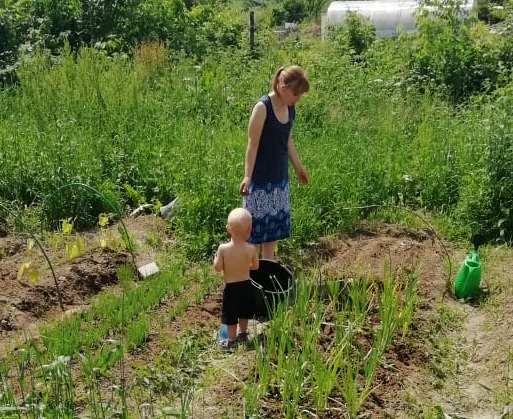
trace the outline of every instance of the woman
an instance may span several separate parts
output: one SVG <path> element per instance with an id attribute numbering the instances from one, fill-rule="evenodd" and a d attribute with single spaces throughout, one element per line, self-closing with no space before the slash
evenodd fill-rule
<path id="1" fill-rule="evenodd" d="M 295 105 L 304 93 L 309 90 L 309 82 L 302 68 L 298 66 L 281 67 L 273 77 L 271 91 L 259 99 L 253 108 L 248 125 L 248 141 L 245 157 L 245 173 L 239 189 L 243 197 L 243 205 L 253 216 L 252 230 L 248 242 L 260 246 L 263 259 L 274 260 L 277 241 L 290 236 L 290 203 L 288 173 L 288 161 L 290 160 L 300 184 L 308 184 L 308 174 L 301 162 L 292 138 L 292 127 L 295 115 Z"/>

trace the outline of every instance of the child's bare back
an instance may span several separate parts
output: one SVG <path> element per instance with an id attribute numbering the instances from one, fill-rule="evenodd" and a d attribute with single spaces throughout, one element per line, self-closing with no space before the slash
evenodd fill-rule
<path id="1" fill-rule="evenodd" d="M 250 213 L 244 208 L 236 208 L 230 212 L 226 228 L 231 237 L 230 242 L 220 245 L 214 259 L 214 269 L 219 272 L 222 271 L 225 283 L 237 282 L 249 279 L 250 269 L 258 269 L 259 264 L 257 248 L 246 242 L 251 232 L 252 224 L 252 218 Z"/>
<path id="2" fill-rule="evenodd" d="M 230 242 L 220 245 L 216 257 L 218 263 L 214 262 L 214 267 L 219 271 L 223 271 L 223 278 L 226 283 L 237 282 L 250 279 L 250 269 L 258 269 L 258 259 L 257 252 L 254 246 L 247 243 L 234 241 L 233 238 Z"/>

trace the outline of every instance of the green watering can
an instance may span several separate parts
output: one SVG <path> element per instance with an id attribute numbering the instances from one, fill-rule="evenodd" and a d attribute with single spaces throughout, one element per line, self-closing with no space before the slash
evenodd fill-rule
<path id="1" fill-rule="evenodd" d="M 465 299 L 474 295 L 478 292 L 481 279 L 481 262 L 478 253 L 478 247 L 482 242 L 482 238 L 477 234 L 473 239 L 474 247 L 473 251 L 467 257 L 461 266 L 454 280 L 453 288 L 455 296 L 459 299 Z"/>

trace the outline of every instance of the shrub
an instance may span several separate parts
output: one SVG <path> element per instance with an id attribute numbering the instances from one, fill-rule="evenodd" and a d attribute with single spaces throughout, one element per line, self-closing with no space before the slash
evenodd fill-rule
<path id="1" fill-rule="evenodd" d="M 272 21 L 273 25 L 282 25 L 286 22 L 294 22 L 298 23 L 304 20 L 308 15 L 307 6 L 304 0 L 284 0 L 279 3 L 277 7 L 273 11 L 273 17 Z"/>
<path id="2" fill-rule="evenodd" d="M 422 88 L 440 92 L 455 102 L 461 102 L 476 93 L 484 91 L 497 80 L 498 74 L 497 68 L 498 58 L 498 52 L 491 42 L 479 37 L 479 31 L 476 30 L 477 22 L 474 17 L 466 16 L 459 0 L 445 2 L 436 1 L 427 3 L 421 8 L 417 17 L 418 35 L 415 40 L 409 61 L 410 75 L 410 80 Z"/>
<path id="3" fill-rule="evenodd" d="M 343 25 L 339 27 L 331 27 L 329 31 L 330 37 L 334 42 L 338 44 L 342 53 L 350 55 L 353 60 L 359 60 L 364 53 L 366 52 L 376 39 L 376 30 L 372 23 L 366 18 L 355 12 L 349 12 Z"/>

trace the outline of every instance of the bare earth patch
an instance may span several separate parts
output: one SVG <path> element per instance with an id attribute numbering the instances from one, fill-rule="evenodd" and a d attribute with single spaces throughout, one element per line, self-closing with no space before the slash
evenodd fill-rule
<path id="1" fill-rule="evenodd" d="M 67 311 L 87 306 L 91 298 L 105 288 L 116 284 L 118 280 L 116 269 L 120 264 L 133 264 L 131 255 L 127 250 L 117 251 L 99 248 L 99 235 L 95 233 L 86 233 L 82 235 L 89 251 L 68 261 L 62 248 L 53 252 L 50 248 L 44 248 L 52 267 L 43 256 L 38 247 L 34 246 L 29 255 L 27 251 L 27 241 L 29 236 L 9 236 L 6 230 L 0 239 L 0 353 L 18 337 L 25 335 L 37 336 L 37 324 L 42 321 L 49 320 L 63 313 L 60 305 Z M 150 262 L 154 256 L 152 248 L 146 244 L 149 235 L 163 237 L 165 228 L 162 221 L 152 216 L 143 216 L 136 218 L 129 218 L 124 222 L 137 250 L 136 265 L 141 266 Z M 31 282 L 25 273 L 21 279 L 17 278 L 20 267 L 27 260 L 40 271 L 37 282 Z"/>
<path id="2" fill-rule="evenodd" d="M 483 277 L 489 294 L 479 305 L 455 301 L 447 291 L 447 285 L 454 276 L 467 251 L 440 240 L 432 231 L 385 224 L 375 227 L 363 223 L 353 234 L 328 237 L 322 240 L 323 258 L 318 260 L 320 277 L 348 278 L 369 272 L 379 282 L 384 269 L 402 273 L 417 272 L 421 299 L 411 332 L 405 340 L 394 340 L 376 377 L 375 388 L 366 404 L 367 418 L 410 418 L 423 417 L 422 406 L 439 406 L 448 417 L 472 419 L 502 418 L 507 398 L 505 391 L 513 378 L 508 368 L 507 349 L 513 347 L 513 329 L 510 325 L 513 317 L 513 288 L 508 278 L 513 269 L 513 259 L 508 249 L 486 249 Z M 62 314 L 53 276 L 47 268 L 41 269 L 41 276 L 36 284 L 17 277 L 18 268 L 25 259 L 25 238 L 10 236 L 4 227 L 0 233 L 0 353 L 11 349 L 16 339 L 24 335 L 37 335 L 37 325 Z M 128 252 L 96 250 L 67 262 L 55 254 L 52 260 L 62 260 L 54 269 L 65 310 L 86 306 L 91 298 L 101 290 L 116 285 L 116 267 L 122 263 L 131 263 L 131 256 Z M 242 382 L 254 372 L 254 351 L 248 350 L 212 360 L 218 367 L 217 375 L 195 394 L 193 405 L 195 419 L 233 417 L 242 417 Z M 220 288 L 198 304 L 190 306 L 184 314 L 169 322 L 164 321 L 170 302 L 163 302 L 155 314 L 151 333 L 144 345 L 126 356 L 125 371 L 128 382 L 134 377 L 133 366 L 152 363 L 153 356 L 161 351 L 166 339 L 193 327 L 212 335 L 218 328 L 221 297 Z M 456 343 L 457 352 L 453 354 L 453 374 L 446 377 L 442 386 L 433 379 L 433 360 L 428 357 L 432 349 L 431 334 L 441 305 L 463 318 L 461 327 L 444 330 L 449 340 Z M 162 244 L 168 241 L 162 221 L 151 215 L 124 220 L 137 245 L 136 265 L 141 266 L 155 259 L 156 251 L 148 243 L 157 238 Z M 272 400 L 260 400 L 261 408 L 272 417 Z M 343 418 L 332 412 L 323 418 Z M 37 266 L 45 266 L 42 258 Z"/>

